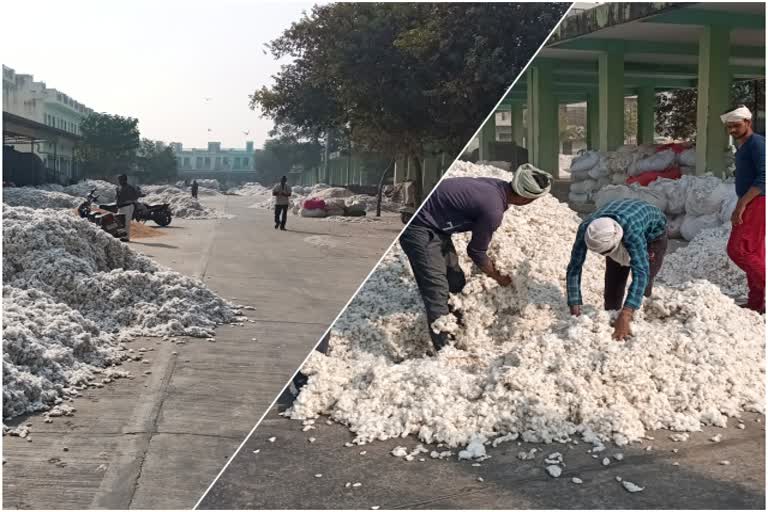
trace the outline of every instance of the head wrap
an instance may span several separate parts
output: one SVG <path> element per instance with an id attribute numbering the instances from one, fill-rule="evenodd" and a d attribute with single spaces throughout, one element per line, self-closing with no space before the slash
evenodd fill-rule
<path id="1" fill-rule="evenodd" d="M 746 106 L 741 106 L 720 116 L 722 123 L 737 122 L 743 120 L 752 120 L 752 113 Z"/>
<path id="2" fill-rule="evenodd" d="M 614 220 L 607 217 L 599 217 L 591 222 L 587 227 L 585 235 L 585 242 L 589 250 L 599 253 L 603 253 L 616 247 L 623 237 L 623 228 Z"/>
<path id="3" fill-rule="evenodd" d="M 551 186 L 552 176 L 530 164 L 523 164 L 515 171 L 513 179 L 510 183 L 514 192 L 521 197 L 532 199 L 536 199 L 546 194 L 550 190 Z M 534 177 L 538 176 L 540 181 L 546 182 L 546 186 L 542 187 Z"/>

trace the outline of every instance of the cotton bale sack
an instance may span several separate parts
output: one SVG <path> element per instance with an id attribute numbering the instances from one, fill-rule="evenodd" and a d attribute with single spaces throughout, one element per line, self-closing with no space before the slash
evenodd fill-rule
<path id="1" fill-rule="evenodd" d="M 576 173 L 585 173 L 597 165 L 600 159 L 600 154 L 596 151 L 588 151 L 583 154 L 573 159 L 571 164 L 570 171 L 571 174 Z"/>
<path id="2" fill-rule="evenodd" d="M 693 240 L 699 233 L 706 229 L 717 227 L 721 225 L 719 213 L 696 216 L 687 213 L 680 229 L 683 238 L 689 241 Z"/>
<path id="3" fill-rule="evenodd" d="M 587 173 L 590 178 L 597 180 L 601 178 L 606 177 L 610 175 L 610 171 L 606 163 L 605 159 L 601 157 L 596 165 L 591 169 Z"/>
<path id="4" fill-rule="evenodd" d="M 612 201 L 620 199 L 632 198 L 634 199 L 638 197 L 638 196 L 635 190 L 623 185 L 610 185 L 598 191 L 595 197 L 595 204 L 597 208 L 599 208 Z"/>
<path id="5" fill-rule="evenodd" d="M 643 159 L 636 162 L 635 169 L 636 174 L 641 174 L 647 172 L 652 172 L 654 171 L 659 172 L 664 170 L 674 164 L 676 157 L 676 153 L 671 150 L 665 150 Z"/>
<path id="6" fill-rule="evenodd" d="M 570 189 L 570 191 L 576 194 L 588 194 L 594 191 L 598 188 L 598 184 L 596 180 L 590 179 L 586 180 L 572 183 Z"/>
<path id="7" fill-rule="evenodd" d="M 719 214 L 719 218 L 722 224 L 730 223 L 732 215 L 736 207 L 739 198 L 733 189 L 732 192 L 723 202 Z"/>
<path id="8" fill-rule="evenodd" d="M 666 196 L 663 191 L 650 189 L 647 187 L 637 186 L 634 189 L 637 198 L 655 206 L 663 212 L 667 210 L 667 201 Z"/>
<path id="9" fill-rule="evenodd" d="M 581 204 L 589 202 L 589 194 L 585 193 L 578 193 L 570 192 L 568 196 L 569 202 L 577 203 Z"/>
<path id="10" fill-rule="evenodd" d="M 685 210 L 687 214 L 698 216 L 719 213 L 722 203 L 729 195 L 730 190 L 732 186 L 723 183 L 719 178 L 712 176 L 698 176 L 692 178 L 687 189 Z"/>
<path id="11" fill-rule="evenodd" d="M 669 218 L 667 224 L 668 234 L 669 238 L 676 239 L 681 239 L 682 235 L 681 228 L 684 221 L 685 215 L 676 215 L 676 216 Z"/>
<path id="12" fill-rule="evenodd" d="M 300 211 L 300 216 L 308 218 L 323 218 L 327 216 L 326 209 L 310 209 L 302 208 Z"/>
<path id="13" fill-rule="evenodd" d="M 682 166 L 695 168 L 696 164 L 696 150 L 694 146 L 693 148 L 687 149 L 681 152 L 677 157 L 678 163 Z"/>

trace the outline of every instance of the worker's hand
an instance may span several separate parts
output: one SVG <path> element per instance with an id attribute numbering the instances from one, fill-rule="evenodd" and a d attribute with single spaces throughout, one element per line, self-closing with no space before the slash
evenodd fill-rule
<path id="1" fill-rule="evenodd" d="M 731 221 L 732 225 L 739 225 L 743 223 L 743 216 L 746 206 L 739 203 L 737 203 L 736 207 L 733 212 L 731 217 Z"/>
<path id="2" fill-rule="evenodd" d="M 627 309 L 623 309 L 618 316 L 614 325 L 614 331 L 613 338 L 616 340 L 624 340 L 627 336 L 631 336 L 630 324 L 633 316 L 632 311 Z"/>
<path id="3" fill-rule="evenodd" d="M 577 317 L 581 315 L 581 306 L 579 305 L 571 305 L 570 307 L 570 311 L 571 315 L 576 316 L 578 316 Z"/>
<path id="4" fill-rule="evenodd" d="M 498 274 L 500 275 L 495 276 L 494 278 L 500 286 L 505 287 L 512 285 L 512 281 L 511 277 L 502 275 Z"/>

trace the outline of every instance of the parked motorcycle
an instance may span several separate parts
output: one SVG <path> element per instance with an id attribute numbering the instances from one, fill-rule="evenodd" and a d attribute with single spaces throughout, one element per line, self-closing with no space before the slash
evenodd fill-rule
<path id="1" fill-rule="evenodd" d="M 98 199 L 98 195 L 95 194 L 96 189 L 92 189 L 83 202 L 79 205 L 77 210 L 80 217 L 85 219 L 97 225 L 114 237 L 119 239 L 127 237 L 127 228 L 125 215 L 114 212 L 103 212 L 93 211 L 93 205 Z"/>
<path id="2" fill-rule="evenodd" d="M 158 225 L 162 227 L 168 226 L 172 220 L 172 212 L 168 203 L 155 204 L 151 205 L 137 201 L 134 208 L 133 219 L 139 222 L 145 222 L 149 220 L 153 221 Z M 118 208 L 116 203 L 100 205 L 99 207 L 107 211 L 117 212 Z"/>

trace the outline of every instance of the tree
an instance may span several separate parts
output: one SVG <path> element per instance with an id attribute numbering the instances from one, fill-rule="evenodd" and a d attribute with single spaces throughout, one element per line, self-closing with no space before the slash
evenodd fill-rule
<path id="1" fill-rule="evenodd" d="M 286 136 L 280 138 L 268 139 L 264 144 L 264 148 L 256 152 L 255 159 L 255 167 L 258 171 L 260 179 L 267 183 L 277 182 L 280 177 L 289 173 L 294 166 L 299 166 L 305 169 L 316 168 L 321 162 L 322 146 L 316 142 L 298 141 Z"/>
<path id="2" fill-rule="evenodd" d="M 674 139 L 695 140 L 697 116 L 697 89 L 679 89 L 657 95 L 656 116 L 656 125 L 657 133 Z M 732 83 L 730 91 L 730 101 L 731 105 L 744 104 L 755 113 L 759 110 L 758 106 L 765 108 L 765 80 L 758 81 L 740 81 Z"/>
<path id="3" fill-rule="evenodd" d="M 140 146 L 140 137 L 138 127 L 138 119 L 102 113 L 92 113 L 81 122 L 82 140 L 77 149 L 76 155 L 84 175 L 89 177 L 100 176 L 108 177 L 131 171 L 137 161 L 137 151 Z"/>
<path id="4" fill-rule="evenodd" d="M 138 153 L 137 164 L 140 172 L 143 174 L 142 181 L 146 183 L 161 182 L 167 181 L 177 176 L 178 164 L 177 159 L 171 148 L 160 141 L 155 141 L 144 138 L 141 141 Z"/>
<path id="5" fill-rule="evenodd" d="M 426 151 L 455 153 L 466 143 L 565 11 L 567 4 L 440 4 L 415 3 L 335 3 L 316 7 L 267 46 L 276 59 L 290 57 L 294 60 L 281 68 L 272 87 L 263 87 L 251 96 L 251 105 L 275 121 L 275 133 L 317 141 L 327 139 L 332 128 L 339 138 L 363 150 L 410 158 L 416 170 L 416 204 L 421 201 L 421 161 Z"/>

